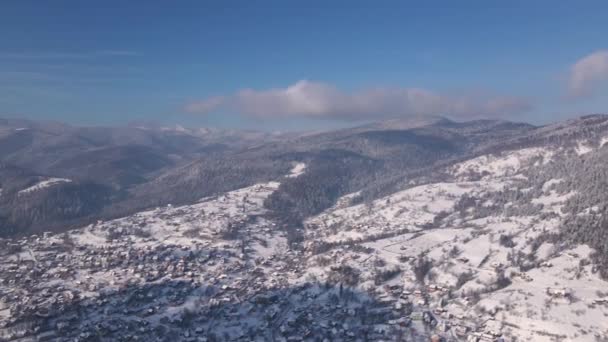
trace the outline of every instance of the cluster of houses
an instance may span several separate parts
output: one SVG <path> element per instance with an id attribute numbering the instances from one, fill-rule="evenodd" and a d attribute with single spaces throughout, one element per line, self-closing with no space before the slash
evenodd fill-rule
<path id="1" fill-rule="evenodd" d="M 256 199 L 224 196 L 216 200 L 215 207 L 161 208 L 144 215 L 137 215 L 117 221 L 96 224 L 82 231 L 59 234 L 46 234 L 15 240 L 0 240 L 0 341 L 144 341 L 171 340 L 182 341 L 365 341 L 369 340 L 448 341 L 498 341 L 500 336 L 486 333 L 482 327 L 467 324 L 466 318 L 457 319 L 440 304 L 450 293 L 450 288 L 434 285 L 413 289 L 391 282 L 376 284 L 374 292 L 347 285 L 307 279 L 312 256 L 306 249 L 298 250 L 276 242 L 286 241 L 277 224 L 264 218 L 255 218 L 250 212 Z M 238 227 L 237 239 L 222 232 L 231 227 Z M 328 252 L 337 258 L 345 256 L 340 246 Z M 253 194 L 268 191 L 264 188 L 255 188 Z M 191 236 L 192 227 L 204 227 Z M 150 225 L 156 225 L 155 231 L 150 232 Z"/>
<path id="2" fill-rule="evenodd" d="M 394 305 L 398 300 L 378 300 L 350 289 L 309 283 L 295 285 L 287 278 L 295 278 L 303 272 L 298 267 L 301 256 L 296 250 L 254 259 L 245 263 L 230 249 L 183 246 L 172 244 L 140 245 L 119 241 L 98 246 L 67 245 L 48 236 L 14 242 L 12 253 L 3 255 L 0 264 L 0 340 L 12 341 L 39 340 L 85 341 L 95 339 L 118 341 L 157 340 L 174 335 L 184 341 L 265 340 L 306 340 L 349 341 L 361 339 L 376 340 L 389 339 L 396 334 L 405 334 L 411 324 L 408 307 Z"/>

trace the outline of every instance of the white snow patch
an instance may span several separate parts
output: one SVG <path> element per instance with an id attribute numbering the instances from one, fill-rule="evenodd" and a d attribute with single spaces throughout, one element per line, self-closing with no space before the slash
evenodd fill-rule
<path id="1" fill-rule="evenodd" d="M 306 168 L 306 164 L 304 163 L 297 163 L 292 169 L 287 177 L 292 178 L 298 177 L 304 173 Z"/>
<path id="2" fill-rule="evenodd" d="M 586 142 L 578 141 L 575 150 L 578 156 L 586 154 L 593 151 L 593 148 L 585 143 Z"/>
<path id="3" fill-rule="evenodd" d="M 572 196 L 575 194 L 572 192 L 565 194 L 561 195 L 556 193 L 555 191 L 552 191 L 547 195 L 532 199 L 531 202 L 534 204 L 542 204 L 545 206 L 552 206 L 554 207 L 560 204 L 562 204 Z"/>
<path id="4" fill-rule="evenodd" d="M 555 153 L 547 148 L 527 148 L 519 150 L 506 152 L 496 155 L 485 155 L 468 160 L 454 165 L 450 170 L 452 174 L 458 177 L 464 178 L 471 173 L 488 173 L 487 178 L 496 178 L 516 175 L 526 167 L 530 165 L 533 159 L 540 158 L 543 163 L 547 163 Z"/>
<path id="5" fill-rule="evenodd" d="M 68 183 L 72 181 L 70 179 L 60 178 L 50 178 L 39 182 L 34 185 L 22 190 L 17 193 L 20 194 L 25 194 L 31 192 L 36 191 L 62 183 Z"/>
<path id="6" fill-rule="evenodd" d="M 543 191 L 547 191 L 550 187 L 556 184 L 562 183 L 563 179 L 552 179 L 550 180 L 545 182 L 542 187 Z"/>

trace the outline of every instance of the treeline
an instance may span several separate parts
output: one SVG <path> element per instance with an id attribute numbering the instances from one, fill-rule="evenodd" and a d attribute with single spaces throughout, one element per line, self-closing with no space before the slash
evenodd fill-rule
<path id="1" fill-rule="evenodd" d="M 81 183 L 71 182 L 25 193 L 15 193 L 3 195 L 0 199 L 0 236 L 5 237 L 17 234 L 24 234 L 45 231 L 61 231 L 74 225 L 88 222 L 86 218 L 99 215 L 103 207 L 115 200 L 118 195 L 109 187 L 89 182 Z"/>
<path id="2" fill-rule="evenodd" d="M 284 179 L 278 190 L 271 195 L 265 202 L 266 207 L 278 213 L 301 220 L 313 215 L 317 214 L 333 205 L 338 198 L 361 187 L 368 182 L 373 181 L 376 172 L 382 168 L 382 162 L 351 152 L 338 150 L 321 151 L 318 155 L 311 156 L 307 162 L 306 172 L 298 177 Z"/>
<path id="3" fill-rule="evenodd" d="M 191 165 L 177 169 L 152 181 L 126 188 L 111 186 L 92 181 L 76 181 L 63 183 L 25 193 L 17 192 L 44 179 L 39 176 L 4 178 L 7 184 L 0 199 L 0 237 L 48 231 L 62 231 L 84 225 L 97 220 L 106 220 L 129 215 L 135 212 L 169 204 L 179 205 L 192 203 L 204 197 L 212 196 L 258 183 L 274 180 L 287 173 L 291 167 L 291 163 L 285 160 L 267 158 L 249 159 L 238 157 L 221 156 L 223 158 L 207 158 Z"/>

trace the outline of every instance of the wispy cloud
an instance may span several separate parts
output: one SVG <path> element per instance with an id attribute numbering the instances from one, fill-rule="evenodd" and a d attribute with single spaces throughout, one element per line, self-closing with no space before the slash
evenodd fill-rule
<path id="1" fill-rule="evenodd" d="M 41 80 L 45 81 L 53 79 L 49 74 L 41 72 L 33 71 L 17 71 L 13 70 L 9 71 L 0 70 L 0 79 L 5 82 L 8 81 L 13 81 L 18 80 L 16 81 L 27 80 L 37 80 L 37 81 Z"/>
<path id="2" fill-rule="evenodd" d="M 128 50 L 100 50 L 102 51 L 98 51 L 94 52 L 98 55 L 115 56 L 123 56 L 127 57 L 132 56 L 140 56 L 140 53 L 136 51 Z"/>
<path id="3" fill-rule="evenodd" d="M 196 113 L 207 113 L 219 110 L 229 110 L 242 114 L 260 118 L 303 117 L 323 119 L 327 118 L 345 120 L 364 120 L 426 115 L 446 115 L 454 117 L 504 117 L 522 113 L 532 108 L 529 99 L 514 97 L 496 97 L 476 95 L 454 96 L 417 88 L 372 88 L 349 93 L 325 83 L 302 80 L 285 88 L 262 90 L 245 89 L 231 95 L 213 97 L 189 103 L 184 107 L 186 111 Z"/>
<path id="4" fill-rule="evenodd" d="M 186 111 L 194 113 L 207 113 L 213 111 L 226 104 L 227 101 L 225 97 L 220 96 L 213 97 L 207 98 L 203 100 L 190 103 L 186 104 L 185 109 Z"/>
<path id="5" fill-rule="evenodd" d="M 141 55 L 138 52 L 129 50 L 94 50 L 96 51 L 62 52 L 45 51 L 37 52 L 4 52 L 0 53 L 0 59 L 19 60 L 66 60 L 81 59 L 107 57 L 132 57 Z"/>
<path id="6" fill-rule="evenodd" d="M 0 85 L 7 86 L 25 85 L 54 87 L 59 86 L 70 86 L 104 84 L 109 84 L 119 81 L 132 80 L 142 75 L 136 63 L 138 59 L 130 59 L 140 54 L 136 51 L 111 49 L 113 50 L 91 50 L 75 52 L 32 51 L 24 52 L 0 52 Z"/>
<path id="7" fill-rule="evenodd" d="M 569 95 L 575 98 L 593 95 L 592 94 L 597 90 L 596 88 L 601 84 L 608 81 L 608 50 L 601 50 L 595 52 L 580 59 L 571 67 L 569 77 Z"/>

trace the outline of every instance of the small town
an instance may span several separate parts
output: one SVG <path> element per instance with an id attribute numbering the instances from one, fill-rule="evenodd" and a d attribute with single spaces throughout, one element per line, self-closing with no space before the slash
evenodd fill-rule
<path id="1" fill-rule="evenodd" d="M 451 293 L 450 289 L 433 284 L 415 287 L 376 280 L 375 285 L 365 289 L 352 282 L 346 262 L 364 258 L 366 252 L 355 252 L 352 248 L 338 246 L 320 255 L 311 248 L 288 248 L 284 232 L 276 228 L 279 224 L 263 216 L 259 199 L 277 187 L 271 183 L 205 200 L 195 206 L 175 207 L 169 206 L 118 220 L 93 224 L 83 230 L 57 234 L 46 233 L 25 238 L 0 240 L 2 255 L 0 266 L 0 341 L 22 341 L 167 340 L 176 336 L 185 341 L 267 340 L 288 341 L 356 341 L 379 340 L 436 341 L 501 341 L 501 333 L 492 330 L 492 315 L 473 321 L 465 317 L 456 317 L 443 307 Z M 323 268 L 329 274 L 324 278 L 311 275 L 311 263 L 324 255 L 334 260 Z"/>

